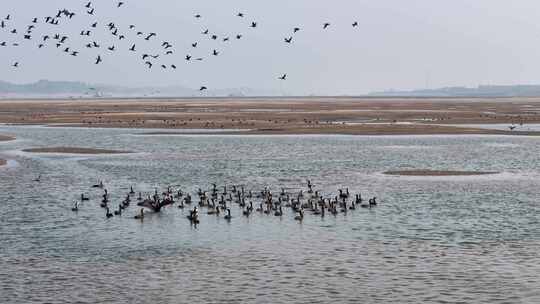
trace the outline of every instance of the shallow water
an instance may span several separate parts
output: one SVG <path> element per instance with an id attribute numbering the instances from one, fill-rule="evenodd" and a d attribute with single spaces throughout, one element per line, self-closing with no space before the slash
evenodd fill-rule
<path id="1" fill-rule="evenodd" d="M 392 303 L 540 303 L 540 139 L 531 137 L 487 136 L 279 136 L 201 135 L 155 136 L 133 135 L 144 130 L 19 127 L 0 126 L 0 133 L 15 134 L 19 140 L 0 143 L 0 158 L 10 159 L 9 165 L 0 169 L 0 293 L 2 303 L 294 303 Z M 138 210 L 132 205 L 123 216 L 106 219 L 98 203 L 101 193 L 88 187 L 102 178 L 112 196 L 112 206 L 116 206 L 132 184 L 139 191 L 153 191 L 154 187 L 171 185 L 193 193 L 198 187 L 209 188 L 211 183 L 245 184 L 247 189 L 260 189 L 265 186 L 299 189 L 308 178 L 327 196 L 343 186 L 366 197 L 377 196 L 380 206 L 323 218 L 307 213 L 302 224 L 293 220 L 294 214 L 288 209 L 282 218 L 257 214 L 248 219 L 234 206 L 232 222 L 203 213 L 199 227 L 192 227 L 184 216 L 188 213 L 174 207 L 146 217 L 142 223 L 131 218 Z M 129 150 L 139 153 L 109 156 L 38 155 L 19 151 L 24 148 L 64 145 Z M 409 168 L 449 170 L 496 171 L 501 173 L 491 176 L 449 177 L 406 177 L 384 176 L 380 172 Z M 92 200 L 82 204 L 78 213 L 71 212 L 72 204 L 84 191 Z M 41 172 L 42 182 L 31 182 Z"/>

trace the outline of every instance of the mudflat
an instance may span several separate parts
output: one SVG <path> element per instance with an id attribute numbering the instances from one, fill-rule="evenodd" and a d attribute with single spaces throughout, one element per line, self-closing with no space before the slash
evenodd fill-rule
<path id="1" fill-rule="evenodd" d="M 383 173 L 387 175 L 408 176 L 466 176 L 483 175 L 487 175 L 496 174 L 499 172 L 493 172 L 471 171 L 453 171 L 431 170 L 402 170 L 398 171 L 388 171 Z"/>
<path id="2" fill-rule="evenodd" d="M 173 99 L 109 99 L 31 100 L 4 100 L 0 102 L 0 123 L 19 124 L 41 124 L 53 126 L 105 127 L 128 128 L 201 129 L 210 131 L 219 130 L 221 135 L 237 129 L 243 134 L 349 134 L 367 135 L 418 134 L 497 134 L 540 135 L 540 132 L 529 132 L 505 130 L 491 130 L 459 125 L 484 124 L 523 124 L 540 123 L 540 98 L 408 98 L 322 97 L 288 98 L 195 98 Z"/>
<path id="3" fill-rule="evenodd" d="M 5 135 L 4 135 L 0 134 L 0 141 L 8 141 L 13 140 L 16 138 L 11 136 Z"/>
<path id="4" fill-rule="evenodd" d="M 117 154 L 130 153 L 132 152 L 126 151 L 111 150 L 101 149 L 90 148 L 72 147 L 47 147 L 45 148 L 33 148 L 25 149 L 22 151 L 32 153 L 50 153 L 73 154 Z"/>

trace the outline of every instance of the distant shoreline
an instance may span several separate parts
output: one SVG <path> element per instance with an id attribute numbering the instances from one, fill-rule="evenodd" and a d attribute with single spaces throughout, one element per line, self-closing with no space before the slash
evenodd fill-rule
<path id="1" fill-rule="evenodd" d="M 540 131 L 520 129 L 519 125 L 540 124 L 540 98 L 404 98 L 303 97 L 299 98 L 281 97 L 274 98 L 229 97 L 223 98 L 139 99 L 40 100 L 0 101 L 0 123 L 23 125 L 41 125 L 61 127 L 149 129 L 186 130 L 209 130 L 205 134 L 227 135 L 232 134 L 333 134 L 356 135 L 433 135 L 476 134 L 540 136 Z M 482 124 L 498 124 L 507 125 L 503 129 L 481 128 Z"/>

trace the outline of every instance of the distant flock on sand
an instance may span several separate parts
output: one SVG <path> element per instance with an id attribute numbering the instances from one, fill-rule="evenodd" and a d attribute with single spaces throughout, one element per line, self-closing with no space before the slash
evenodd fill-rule
<path id="1" fill-rule="evenodd" d="M 244 186 L 226 185 L 219 187 L 215 184 L 207 191 L 198 189 L 194 195 L 199 201 L 193 201 L 191 194 L 179 189 L 174 190 L 169 186 L 161 193 L 156 189 L 152 195 L 148 194 L 144 195 L 140 192 L 136 193 L 132 186 L 123 200 L 116 205 L 111 202 L 110 195 L 104 184 L 100 182 L 91 187 L 96 190 L 102 189 L 101 201 L 95 203 L 104 209 L 106 218 L 123 215 L 133 202 L 140 208 L 131 217 L 137 220 L 143 220 L 148 212 L 159 213 L 165 208 L 175 206 L 179 209 L 189 208 L 189 213 L 186 217 L 191 224 L 199 224 L 201 213 L 223 218 L 228 221 L 232 220 L 231 208 L 235 207 L 240 208 L 244 217 L 250 217 L 253 213 L 257 213 L 281 217 L 289 216 L 298 221 L 303 221 L 308 214 L 321 217 L 328 215 L 346 214 L 360 208 L 374 208 L 378 204 L 376 196 L 365 201 L 360 194 L 351 194 L 348 189 L 338 189 L 337 193 L 325 198 L 315 187 L 309 180 L 300 190 L 292 192 L 284 189 L 275 193 L 266 187 L 259 191 L 246 191 Z M 83 202 L 91 201 L 89 197 L 81 194 L 80 200 L 76 201 L 72 208 L 72 212 L 79 212 L 83 206 Z M 285 215 L 284 209 L 292 211 Z M 41 176 L 34 181 L 41 182 Z M 85 209 L 88 203 L 84 203 Z"/>

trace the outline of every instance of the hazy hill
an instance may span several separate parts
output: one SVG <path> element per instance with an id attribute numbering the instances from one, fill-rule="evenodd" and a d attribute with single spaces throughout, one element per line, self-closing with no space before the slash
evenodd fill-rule
<path id="1" fill-rule="evenodd" d="M 373 96 L 390 96 L 413 97 L 492 97 L 536 97 L 540 96 L 540 85 L 482 85 L 475 88 L 461 87 L 450 87 L 434 89 L 413 90 L 407 91 L 402 91 L 392 90 L 380 92 L 375 92 L 368 95 Z"/>
<path id="2" fill-rule="evenodd" d="M 55 97 L 149 97 L 186 97 L 201 96 L 201 93 L 197 90 L 179 85 L 172 86 L 152 87 L 128 87 L 108 85 L 89 84 L 80 82 L 39 80 L 38 82 L 26 84 L 15 84 L 3 81 L 0 81 L 0 98 L 19 98 L 34 97 L 38 98 Z M 268 90 L 245 88 L 233 88 L 231 89 L 218 89 L 205 91 L 203 96 L 276 96 L 281 95 L 277 92 Z"/>

